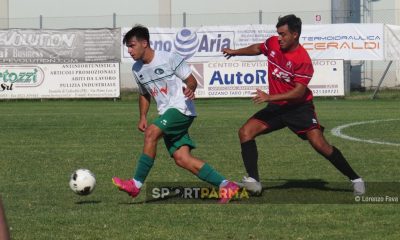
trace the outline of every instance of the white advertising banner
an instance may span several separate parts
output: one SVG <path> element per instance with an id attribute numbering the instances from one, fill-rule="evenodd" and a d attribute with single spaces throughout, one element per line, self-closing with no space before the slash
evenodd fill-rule
<path id="1" fill-rule="evenodd" d="M 268 91 L 268 78 L 267 65 L 266 61 L 233 61 L 225 62 L 191 63 L 194 75 L 198 81 L 198 86 L 196 92 L 196 98 L 206 98 L 243 97 L 251 97 L 257 88 Z M 343 60 L 313 60 L 314 70 L 314 75 L 308 86 L 312 91 L 314 96 L 344 96 L 344 83 Z"/>
<path id="2" fill-rule="evenodd" d="M 383 24 L 331 24 L 329 25 L 305 25 L 302 30 L 302 33 L 300 37 L 300 42 L 307 51 L 312 59 L 333 59 L 356 60 L 384 60 L 384 47 Z"/>
<path id="3" fill-rule="evenodd" d="M 193 73 L 198 81 L 198 86 L 196 90 L 196 97 L 201 98 L 208 98 L 213 97 L 217 98 L 228 97 L 247 97 L 252 96 L 252 93 L 256 91 L 257 88 L 267 91 L 268 87 L 268 74 L 266 61 L 256 61 L 250 62 L 232 61 L 226 62 L 214 62 L 191 64 L 192 68 L 194 68 Z"/>
<path id="4" fill-rule="evenodd" d="M 71 64 L 36 64 L 24 65 L 0 65 L 0 99 L 31 99 L 54 98 L 115 98 L 120 96 L 119 63 L 75 63 Z"/>
<path id="5" fill-rule="evenodd" d="M 319 60 L 313 60 L 314 73 L 312 78 L 308 86 L 312 91 L 314 96 L 345 96 L 344 89 L 344 60 L 335 60 L 327 59 L 325 60 L 321 59 Z"/>
<path id="6" fill-rule="evenodd" d="M 256 43 L 261 43 L 271 36 L 276 35 L 276 29 L 274 25 L 236 25 L 232 26 L 204 26 L 196 28 L 149 28 L 150 34 L 150 43 L 153 49 L 157 50 L 177 52 L 190 62 L 220 62 L 225 60 L 221 52 L 223 48 L 227 48 L 238 49 Z M 312 59 L 332 59 L 355 60 L 384 60 L 383 41 L 383 24 L 331 24 L 329 25 L 304 25 L 301 33 L 300 42 L 307 50 Z M 244 56 L 233 58 L 238 61 L 250 61 L 265 60 L 265 56 Z M 122 46 L 121 50 L 122 62 L 134 62 L 128 53 L 126 46 Z M 121 32 L 122 36 L 131 28 L 123 28 Z"/>

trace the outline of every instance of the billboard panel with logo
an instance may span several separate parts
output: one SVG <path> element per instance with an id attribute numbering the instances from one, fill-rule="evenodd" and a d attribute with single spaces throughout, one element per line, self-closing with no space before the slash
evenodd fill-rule
<path id="1" fill-rule="evenodd" d="M 196 28 L 149 28 L 150 34 L 150 44 L 153 49 L 171 52 L 177 52 L 189 62 L 194 62 L 225 61 L 221 52 L 223 48 L 229 48 L 236 49 L 248 46 L 255 43 L 261 43 L 271 36 L 276 35 L 276 29 L 274 25 L 237 25 L 235 26 L 204 26 Z M 300 42 L 308 52 L 312 59 L 333 59 L 356 60 L 384 60 L 383 28 L 383 24 L 332 24 L 330 25 L 304 25 L 301 33 Z M 239 61 L 246 61 L 265 60 L 265 56 L 260 55 L 258 56 L 246 56 L 234 57 Z M 134 62 L 127 52 L 126 45 L 121 48 L 123 62 Z M 131 28 L 123 28 L 121 34 L 123 35 Z"/>
<path id="2" fill-rule="evenodd" d="M 115 98 L 120 96 L 119 63 L 77 63 L 75 64 L 58 64 L 0 65 L 0 99 L 23 99 L 58 98 Z"/>
<path id="3" fill-rule="evenodd" d="M 268 92 L 267 62 L 263 61 L 231 61 L 228 62 L 190 63 L 194 75 L 198 82 L 198 86 L 196 90 L 196 97 L 201 98 L 206 98 L 245 97 L 251 97 L 256 90 L 259 89 Z M 314 75 L 308 86 L 312 91 L 314 96 L 344 96 L 344 83 L 343 60 L 313 60 L 314 70 Z"/>
<path id="4" fill-rule="evenodd" d="M 120 38 L 121 32 L 119 28 L 111 29 L 106 28 L 104 29 L 64 29 L 60 30 L 38 29 L 16 29 L 0 30 L 0 64 L 54 64 L 85 62 L 120 62 L 120 49 L 121 43 Z"/>

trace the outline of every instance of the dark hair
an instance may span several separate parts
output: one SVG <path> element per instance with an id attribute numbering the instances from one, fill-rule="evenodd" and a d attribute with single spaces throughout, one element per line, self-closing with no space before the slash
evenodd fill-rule
<path id="1" fill-rule="evenodd" d="M 135 25 L 133 28 L 126 33 L 123 39 L 123 44 L 126 44 L 131 38 L 135 37 L 139 40 L 146 40 L 149 44 L 150 42 L 150 36 L 148 28 L 145 27 L 141 25 Z"/>
<path id="2" fill-rule="evenodd" d="M 276 28 L 278 28 L 282 26 L 287 24 L 290 32 L 297 32 L 300 37 L 301 34 L 302 22 L 300 18 L 297 17 L 293 14 L 289 14 L 291 15 L 288 15 L 281 17 L 278 18 L 278 23 L 276 24 Z"/>

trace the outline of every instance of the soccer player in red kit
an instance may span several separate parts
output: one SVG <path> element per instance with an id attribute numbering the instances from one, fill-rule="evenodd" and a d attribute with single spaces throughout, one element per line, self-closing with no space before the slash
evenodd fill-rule
<path id="1" fill-rule="evenodd" d="M 312 62 L 307 52 L 299 43 L 302 23 L 300 18 L 293 15 L 288 15 L 279 18 L 276 26 L 278 35 L 268 38 L 265 42 L 234 50 L 227 48 L 223 49 L 223 53 L 228 59 L 233 56 L 244 55 L 257 55 L 264 54 L 268 60 L 268 74 L 269 92 L 267 93 L 257 88 L 253 101 L 258 104 L 268 102 L 267 106 L 256 113 L 240 128 L 239 133 L 243 160 L 248 176 L 243 179 L 242 184 L 248 190 L 259 195 L 262 191 L 258 170 L 258 153 L 255 138 L 260 135 L 269 133 L 287 127 L 304 140 L 308 140 L 314 149 L 328 160 L 343 174 L 352 181 L 354 195 L 361 195 L 365 193 L 365 185 L 363 179 L 357 175 L 339 150 L 327 142 L 323 134 L 323 128 L 319 123 L 314 109 L 312 92 L 307 86 L 313 75 L 313 69 Z"/>

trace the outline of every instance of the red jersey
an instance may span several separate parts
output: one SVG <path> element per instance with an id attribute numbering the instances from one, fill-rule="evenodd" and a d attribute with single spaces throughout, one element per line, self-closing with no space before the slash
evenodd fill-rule
<path id="1" fill-rule="evenodd" d="M 268 59 L 268 72 L 269 94 L 272 95 L 284 93 L 294 89 L 296 81 L 297 82 L 307 86 L 312 77 L 314 72 L 311 60 L 306 50 L 300 45 L 294 50 L 290 52 L 282 52 L 279 43 L 277 35 L 269 38 L 263 43 L 261 43 L 260 48 L 262 52 Z M 305 94 L 301 99 L 286 101 L 282 101 L 272 102 L 280 105 L 295 104 L 311 101 L 313 97 L 311 90 L 307 87 Z"/>

